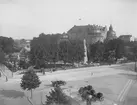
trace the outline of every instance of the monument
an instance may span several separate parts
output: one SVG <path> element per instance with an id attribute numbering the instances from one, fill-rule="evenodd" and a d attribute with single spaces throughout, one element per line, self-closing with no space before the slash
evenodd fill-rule
<path id="1" fill-rule="evenodd" d="M 84 46 L 84 64 L 87 64 L 88 61 L 87 52 L 86 40 L 85 39 L 83 40 Z"/>

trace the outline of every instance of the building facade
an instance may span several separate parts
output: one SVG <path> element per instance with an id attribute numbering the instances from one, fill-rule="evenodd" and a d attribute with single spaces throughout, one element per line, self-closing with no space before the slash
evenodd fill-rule
<path id="1" fill-rule="evenodd" d="M 120 39 L 124 41 L 125 42 L 130 42 L 132 37 L 132 35 L 120 35 L 119 38 Z"/>
<path id="2" fill-rule="evenodd" d="M 79 39 L 83 41 L 85 39 L 86 39 L 86 43 L 88 44 L 92 44 L 98 42 L 98 41 L 103 42 L 107 35 L 107 29 L 106 25 L 105 27 L 97 25 L 87 25 L 83 26 L 75 26 L 73 27 L 67 32 L 69 39 Z"/>

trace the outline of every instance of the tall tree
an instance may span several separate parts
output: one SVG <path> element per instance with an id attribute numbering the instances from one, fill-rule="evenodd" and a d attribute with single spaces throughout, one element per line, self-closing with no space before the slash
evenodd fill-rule
<path id="1" fill-rule="evenodd" d="M 103 61 L 103 56 L 105 49 L 104 43 L 100 42 L 96 42 L 96 43 L 89 46 L 89 50 L 90 48 L 89 53 L 89 60 L 94 62 L 98 62 Z"/>
<path id="2" fill-rule="evenodd" d="M 38 36 L 40 37 L 34 38 L 33 37 L 33 41 L 32 39 L 30 46 L 31 44 L 30 58 L 33 65 L 37 65 L 38 68 L 40 68 L 44 66 L 46 62 L 54 62 L 54 64 L 57 60 L 58 45 L 57 44 L 59 36 L 59 34 L 53 35 L 46 35 L 43 33 Z"/>
<path id="3" fill-rule="evenodd" d="M 132 45 L 132 50 L 134 59 L 135 65 L 135 72 L 137 72 L 136 66 L 137 56 L 137 43 L 134 43 L 133 47 Z"/>
<path id="4" fill-rule="evenodd" d="M 116 59 L 122 58 L 124 55 L 124 42 L 120 39 L 112 39 L 114 40 L 110 40 L 110 41 L 105 43 L 105 52 L 104 55 L 105 53 L 104 57 L 106 61 L 107 60 L 110 58 L 111 55 L 111 59 L 113 54 L 115 60 L 116 61 L 118 60 Z M 112 55 L 111 53 L 112 51 L 113 53 Z"/>
<path id="5" fill-rule="evenodd" d="M 41 81 L 40 81 L 38 76 L 37 75 L 34 71 L 32 67 L 31 69 L 26 72 L 25 73 L 22 78 L 21 81 L 20 85 L 23 90 L 27 90 L 26 89 L 31 91 L 31 99 L 33 95 L 32 94 L 32 90 L 38 87 L 39 87 L 39 86 L 41 83 Z"/>
<path id="6" fill-rule="evenodd" d="M 13 52 L 13 48 L 14 40 L 11 38 L 0 36 L 0 47 L 4 52 L 4 53 L 8 54 Z"/>
<path id="7" fill-rule="evenodd" d="M 70 43 L 67 41 L 61 41 L 59 44 L 59 60 L 62 60 L 64 63 L 65 65 L 68 61 L 68 47 Z"/>
<path id="8" fill-rule="evenodd" d="M 69 59 L 70 57 L 70 61 L 72 61 L 72 63 L 76 62 L 77 63 L 82 62 L 84 59 L 84 46 L 82 41 L 78 40 L 70 40 L 70 45 L 68 51 L 69 55 L 70 53 Z"/>
<path id="9" fill-rule="evenodd" d="M 49 96 L 46 95 L 47 101 L 46 100 L 46 105 L 55 105 L 53 104 L 60 105 L 69 105 L 70 102 L 69 101 L 66 95 L 65 95 L 60 87 L 54 87 L 54 90 L 51 90 L 51 92 L 49 92 Z"/>
<path id="10" fill-rule="evenodd" d="M 59 54 L 60 60 L 64 61 L 64 63 L 68 62 L 72 63 L 77 62 L 78 63 L 82 61 L 83 61 L 84 55 L 84 46 L 82 41 L 78 40 L 68 40 L 60 42 L 59 47 Z"/>
<path id="11" fill-rule="evenodd" d="M 1 64 L 5 63 L 6 60 L 5 55 L 2 49 L 0 47 L 0 62 Z"/>

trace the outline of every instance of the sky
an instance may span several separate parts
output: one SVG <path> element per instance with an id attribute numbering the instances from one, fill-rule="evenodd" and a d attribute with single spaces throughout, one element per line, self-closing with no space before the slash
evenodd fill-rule
<path id="1" fill-rule="evenodd" d="M 116 32 L 117 36 L 125 34 L 130 34 L 134 36 L 135 37 L 137 37 L 137 29 L 136 31 L 137 25 L 137 0 L 0 0 L 0 35 L 3 36 L 12 37 L 15 39 L 19 39 L 23 38 L 28 39 L 39 36 L 40 33 L 50 34 L 53 33 L 61 33 L 66 32 L 75 25 L 80 25 L 95 24 L 104 26 L 106 25 L 109 29 L 109 25 L 112 24 L 113 28 Z"/>

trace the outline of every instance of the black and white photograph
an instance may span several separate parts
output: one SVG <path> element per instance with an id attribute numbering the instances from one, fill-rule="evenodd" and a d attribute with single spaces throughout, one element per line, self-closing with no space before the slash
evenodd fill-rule
<path id="1" fill-rule="evenodd" d="M 137 105 L 137 0 L 0 0 L 0 105 Z"/>

